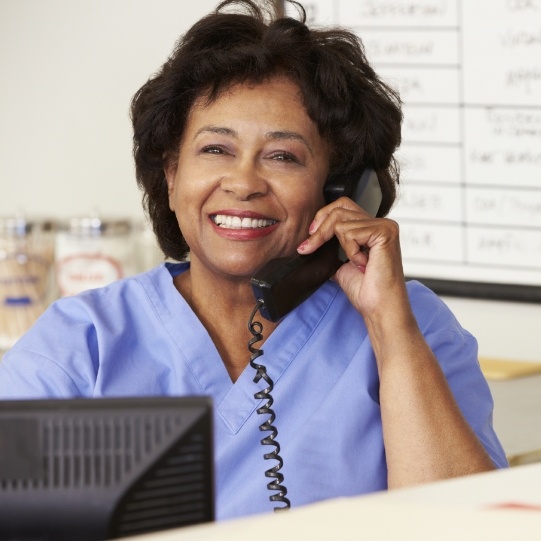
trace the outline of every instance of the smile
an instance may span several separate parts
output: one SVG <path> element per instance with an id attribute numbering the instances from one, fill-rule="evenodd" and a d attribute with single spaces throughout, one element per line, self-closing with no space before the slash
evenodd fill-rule
<path id="1" fill-rule="evenodd" d="M 255 219 L 246 217 L 242 218 L 237 216 L 223 215 L 215 215 L 210 217 L 218 227 L 233 229 L 256 229 L 268 227 L 276 223 L 276 220 L 264 219 Z"/>

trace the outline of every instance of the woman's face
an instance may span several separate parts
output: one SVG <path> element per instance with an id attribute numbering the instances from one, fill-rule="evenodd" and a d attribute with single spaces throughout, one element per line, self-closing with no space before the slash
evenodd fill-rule
<path id="1" fill-rule="evenodd" d="M 209 105 L 204 96 L 196 101 L 189 116 L 179 149 L 178 161 L 166 168 L 170 207 L 176 214 L 181 231 L 189 246 L 192 269 L 201 264 L 208 270 L 229 277 L 249 277 L 269 259 L 294 254 L 297 246 L 308 236 L 308 228 L 316 212 L 323 204 L 323 186 L 329 170 L 330 147 L 319 134 L 316 126 L 307 115 L 297 86 L 285 78 L 277 77 L 258 85 L 236 84 Z"/>

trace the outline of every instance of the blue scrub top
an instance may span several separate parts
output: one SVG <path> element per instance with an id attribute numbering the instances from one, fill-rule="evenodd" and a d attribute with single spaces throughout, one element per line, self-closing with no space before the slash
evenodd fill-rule
<path id="1" fill-rule="evenodd" d="M 56 301 L 6 355 L 0 365 L 0 399 L 180 395 L 207 395 L 213 397 L 215 408 L 216 509 L 218 520 L 273 510 L 275 503 L 270 502 L 265 471 L 277 463 L 262 456 L 274 448 L 259 444 L 265 434 L 258 426 L 269 417 L 255 412 L 262 402 L 254 399 L 254 394 L 265 386 L 263 381 L 254 384 L 255 371 L 249 364 L 234 384 L 206 330 L 175 287 L 172 279 L 189 265 L 166 263 L 145 273 Z M 363 319 L 336 284 L 328 281 L 314 295 L 285 317 L 265 343 L 257 362 L 264 364 L 276 387 L 272 392 L 286 488 L 293 507 L 329 498 L 363 494 L 387 488 L 387 474 L 379 404 L 379 381 L 375 358 Z M 432 292 L 417 282 L 409 282 L 407 286 L 413 310 L 424 336 L 437 358 L 461 410 L 498 468 L 507 466 L 505 454 L 492 428 L 492 397 L 477 360 L 477 341 L 461 327 L 444 303 Z"/>

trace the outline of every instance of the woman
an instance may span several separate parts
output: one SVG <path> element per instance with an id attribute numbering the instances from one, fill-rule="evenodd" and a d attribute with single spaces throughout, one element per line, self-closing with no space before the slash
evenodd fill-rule
<path id="1" fill-rule="evenodd" d="M 212 396 L 215 404 L 217 517 L 224 518 L 269 510 L 278 491 L 266 491 L 264 471 L 277 461 L 264 462 L 259 426 L 267 416 L 256 413 L 262 402 L 253 396 L 267 385 L 252 369 L 247 345 L 252 336 L 247 326 L 255 303 L 249 278 L 271 258 L 312 253 L 335 235 L 349 260 L 317 292 L 277 323 L 263 322 L 264 363 L 271 380 L 286 493 L 276 506 L 304 504 L 318 500 L 431 481 L 506 466 L 504 453 L 491 426 L 492 399 L 477 362 L 476 343 L 435 295 L 416 282 L 404 283 L 397 224 L 383 217 L 394 202 L 397 175 L 392 156 L 400 141 L 400 100 L 372 71 L 355 36 L 343 30 L 309 30 L 302 21 L 274 17 L 266 23 L 264 12 L 251 2 L 224 2 L 215 13 L 201 20 L 182 38 L 160 72 L 141 88 L 133 100 L 134 150 L 138 181 L 161 248 L 168 258 L 189 263 L 169 263 L 138 276 L 55 303 L 5 357 L 0 374 L 0 394 L 3 398 L 203 394 Z M 376 220 L 346 197 L 326 205 L 322 194 L 327 179 L 363 166 L 377 170 L 384 197 Z M 241 14 L 224 10 L 240 3 Z"/>

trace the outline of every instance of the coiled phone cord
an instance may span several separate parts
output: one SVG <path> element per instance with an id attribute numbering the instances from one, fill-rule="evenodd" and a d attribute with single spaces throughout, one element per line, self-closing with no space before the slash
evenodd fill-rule
<path id="1" fill-rule="evenodd" d="M 280 470 L 283 465 L 283 460 L 280 454 L 280 446 L 276 439 L 278 433 L 277 429 L 273 424 L 276 416 L 272 408 L 273 400 L 271 393 L 274 387 L 274 383 L 267 373 L 266 367 L 254 361 L 263 354 L 263 350 L 254 346 L 264 338 L 261 332 L 264 326 L 258 321 L 254 321 L 254 317 L 263 304 L 263 301 L 258 301 L 250 317 L 248 326 L 252 336 L 248 344 L 248 348 L 251 354 L 250 365 L 257 371 L 253 381 L 257 384 L 262 378 L 267 384 L 266 388 L 254 394 L 254 398 L 258 400 L 267 398 L 267 402 L 257 410 L 257 414 L 268 415 L 268 419 L 259 426 L 260 431 L 271 432 L 261 440 L 261 445 L 271 445 L 276 448 L 272 451 L 263 455 L 266 460 L 273 459 L 279 463 L 265 472 L 265 476 L 272 479 L 267 485 L 267 488 L 272 491 L 278 491 L 278 493 L 269 496 L 270 502 L 280 502 L 285 505 L 273 508 L 276 511 L 288 510 L 291 506 L 290 500 L 286 497 L 287 491 L 286 487 L 283 485 L 284 477 Z"/>

